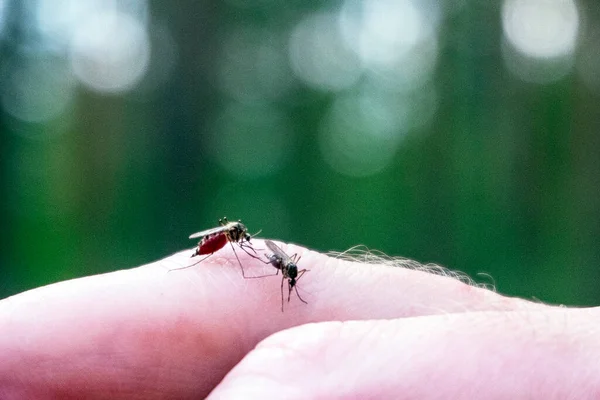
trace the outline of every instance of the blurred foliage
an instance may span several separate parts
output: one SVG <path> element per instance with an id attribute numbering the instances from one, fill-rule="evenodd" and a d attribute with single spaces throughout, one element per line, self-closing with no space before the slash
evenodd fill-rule
<path id="1" fill-rule="evenodd" d="M 573 1 L 508 0 L 492 3 L 474 0 L 418 1 L 373 0 L 338 2 L 275 1 L 177 2 L 0 0 L 0 159 L 1 165 L 0 298 L 55 281 L 139 265 L 194 245 L 187 235 L 214 226 L 220 217 L 241 218 L 253 233 L 262 228 L 261 236 L 294 242 L 320 251 L 343 250 L 357 244 L 476 275 L 479 271 L 492 275 L 499 292 L 556 303 L 587 305 L 599 304 L 600 218 L 600 109 L 596 106 L 600 95 L 600 13 L 595 0 Z"/>

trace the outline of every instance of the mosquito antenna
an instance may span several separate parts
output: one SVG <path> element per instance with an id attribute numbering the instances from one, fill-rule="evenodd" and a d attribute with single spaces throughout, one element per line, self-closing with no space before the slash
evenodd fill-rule
<path id="1" fill-rule="evenodd" d="M 250 235 L 251 237 L 255 237 L 256 236 L 262 232 L 262 229 L 260 230 L 254 234 Z"/>
<path id="2" fill-rule="evenodd" d="M 194 266 L 205 260 L 209 257 L 215 253 L 212 253 L 210 254 L 198 261 L 188 266 L 177 268 L 171 269 L 167 272 L 169 272 L 177 270 L 181 270 L 193 267 Z"/>

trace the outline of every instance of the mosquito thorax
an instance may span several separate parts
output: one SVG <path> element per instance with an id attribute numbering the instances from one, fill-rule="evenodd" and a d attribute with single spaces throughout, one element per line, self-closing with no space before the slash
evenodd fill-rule
<path id="1" fill-rule="evenodd" d="M 297 277 L 298 273 L 298 269 L 296 265 L 297 264 L 289 263 L 287 267 L 287 274 L 289 278 L 293 280 Z"/>

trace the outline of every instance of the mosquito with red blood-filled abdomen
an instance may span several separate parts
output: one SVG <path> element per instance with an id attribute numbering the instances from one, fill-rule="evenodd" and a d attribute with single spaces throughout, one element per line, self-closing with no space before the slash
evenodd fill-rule
<path id="1" fill-rule="evenodd" d="M 304 273 L 308 271 L 307 269 L 298 270 L 297 264 L 301 257 L 298 257 L 296 253 L 290 257 L 283 250 L 270 240 L 265 240 L 266 246 L 271 250 L 273 254 L 269 256 L 265 255 L 268 259 L 267 263 L 273 265 L 277 270 L 276 276 L 280 271 L 282 272 L 281 293 L 281 300 L 282 302 L 281 307 L 282 313 L 284 308 L 283 284 L 286 277 L 288 280 L 288 303 L 290 300 L 292 288 L 294 289 L 298 297 L 303 303 L 307 304 L 307 302 L 300 296 L 296 285 L 298 280 L 302 277 Z"/>
<path id="2" fill-rule="evenodd" d="M 256 259 L 262 260 L 256 254 L 256 252 L 250 243 L 251 235 L 249 235 L 246 226 L 239 221 L 235 222 L 229 222 L 226 217 L 219 220 L 220 226 L 215 228 L 202 231 L 190 235 L 189 239 L 200 238 L 198 245 L 191 257 L 202 255 L 207 256 L 189 266 L 172 269 L 171 271 L 189 268 L 203 261 L 222 248 L 229 242 L 231 245 L 242 272 L 243 277 L 246 278 L 243 267 L 233 245 L 234 242 L 245 252 L 250 256 Z M 255 254 L 251 254 L 247 249 L 251 250 Z"/>

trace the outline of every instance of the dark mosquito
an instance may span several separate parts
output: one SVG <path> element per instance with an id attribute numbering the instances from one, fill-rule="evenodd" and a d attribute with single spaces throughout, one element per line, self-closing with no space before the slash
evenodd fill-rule
<path id="1" fill-rule="evenodd" d="M 233 245 L 234 242 L 245 252 L 253 258 L 260 259 L 256 254 L 256 252 L 250 243 L 251 236 L 246 227 L 240 220 L 236 222 L 229 222 L 226 217 L 219 219 L 219 227 L 214 228 L 195 233 L 189 236 L 190 239 L 201 238 L 195 251 L 191 258 L 202 254 L 207 256 L 187 267 L 176 268 L 171 270 L 177 270 L 189 268 L 203 261 L 222 248 L 229 242 L 231 245 L 242 272 L 243 277 L 246 278 L 243 267 Z M 251 250 L 254 254 L 250 253 L 247 249 Z"/>
<path id="2" fill-rule="evenodd" d="M 271 250 L 273 254 L 269 256 L 265 255 L 268 259 L 268 263 L 274 266 L 277 270 L 276 276 L 280 269 L 282 273 L 281 292 L 281 302 L 282 300 L 281 308 L 283 313 L 284 305 L 283 284 L 285 279 L 288 278 L 288 303 L 290 300 L 292 288 L 294 289 L 298 297 L 303 303 L 307 304 L 307 302 L 300 296 L 296 285 L 298 281 L 303 275 L 308 270 L 304 269 L 299 271 L 297 265 L 297 264 L 301 257 L 297 257 L 297 253 L 290 257 L 283 250 L 270 240 L 265 240 L 266 246 Z"/>

